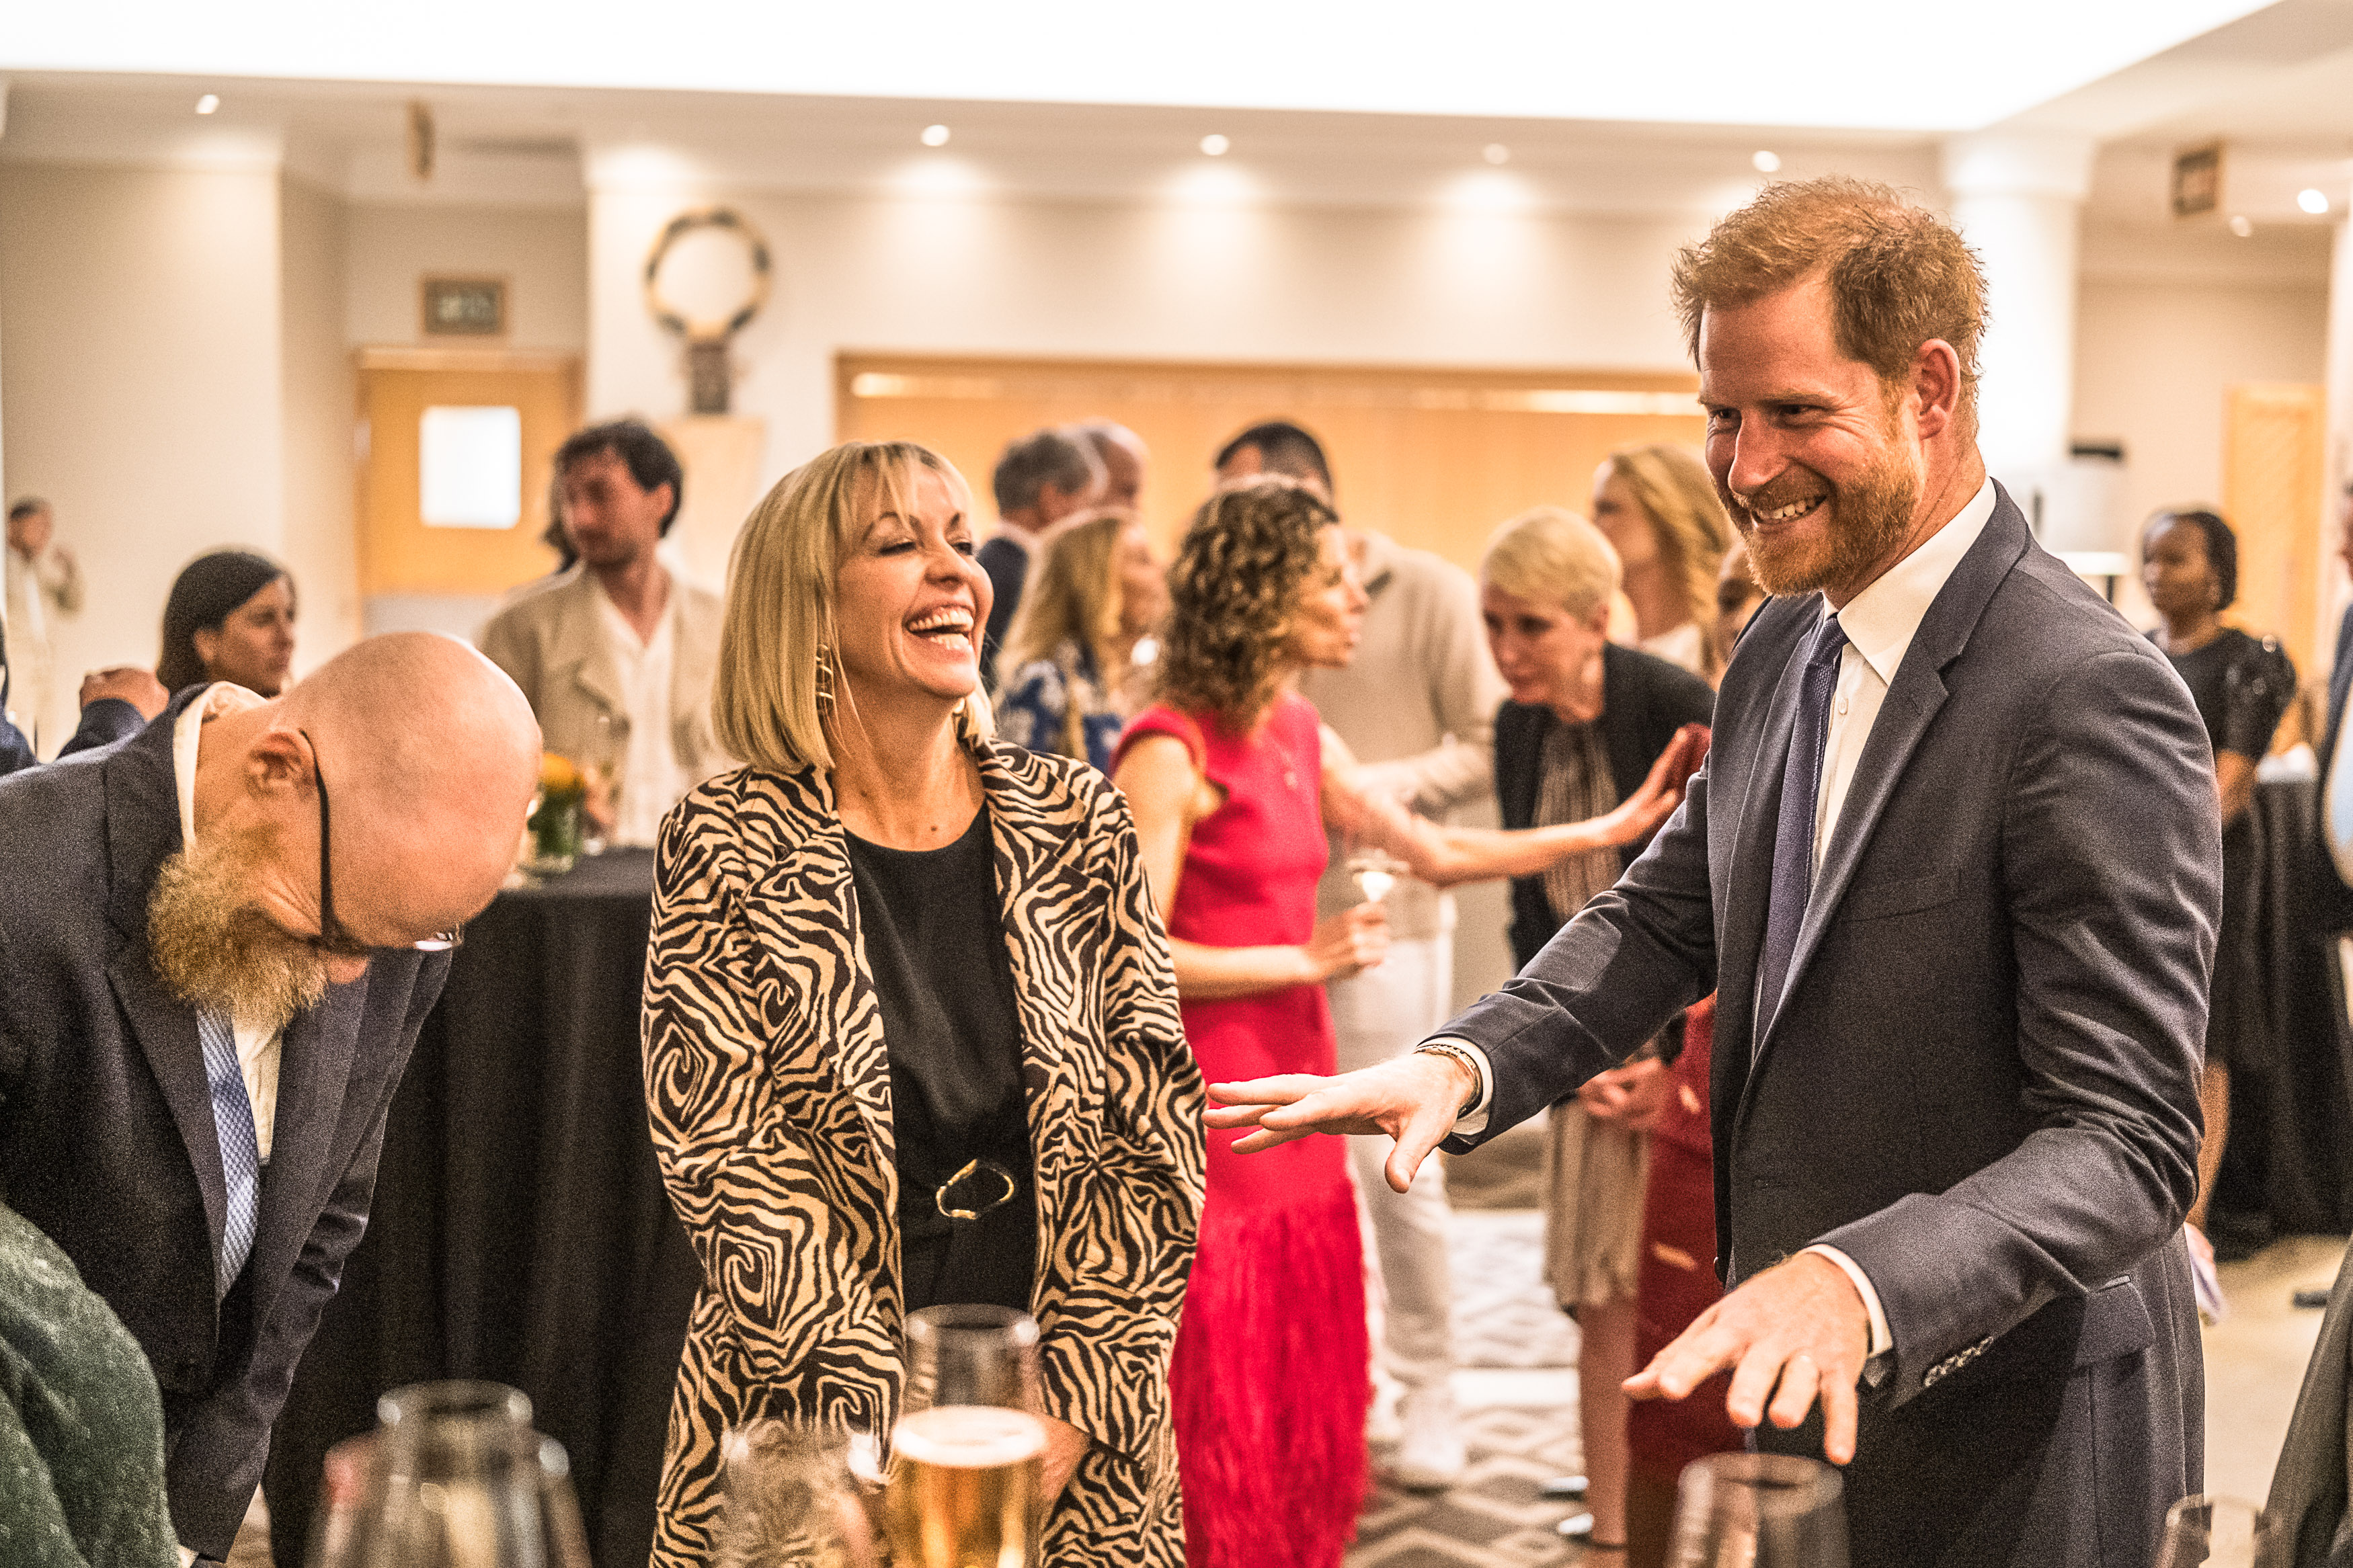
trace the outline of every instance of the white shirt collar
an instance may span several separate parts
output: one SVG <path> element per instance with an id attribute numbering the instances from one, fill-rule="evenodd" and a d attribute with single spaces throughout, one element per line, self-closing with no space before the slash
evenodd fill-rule
<path id="1" fill-rule="evenodd" d="M 1996 505 L 1997 489 L 1989 477 L 1968 503 L 1947 523 L 1836 613 L 1849 641 L 1883 683 L 1891 685 L 1913 638 L 1935 598 L 1989 520 Z M 1831 613 L 1825 600 L 1825 618 Z"/>
<path id="2" fill-rule="evenodd" d="M 227 682 L 216 682 L 189 702 L 174 725 L 173 755 L 184 850 L 194 847 L 195 840 L 195 796 L 201 728 L 208 719 L 260 704 L 267 700 L 244 688 Z"/>

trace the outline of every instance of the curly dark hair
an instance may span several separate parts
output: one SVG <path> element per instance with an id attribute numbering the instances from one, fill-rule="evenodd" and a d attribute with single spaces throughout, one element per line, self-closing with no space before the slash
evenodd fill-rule
<path id="1" fill-rule="evenodd" d="M 1170 570 L 1171 612 L 1159 665 L 1158 696 L 1173 708 L 1212 715 L 1226 730 L 1247 730 L 1273 698 L 1301 588 L 1316 567 L 1321 531 L 1339 521 L 1332 507 L 1292 479 L 1269 476 L 1218 492 L 1197 510 Z"/>

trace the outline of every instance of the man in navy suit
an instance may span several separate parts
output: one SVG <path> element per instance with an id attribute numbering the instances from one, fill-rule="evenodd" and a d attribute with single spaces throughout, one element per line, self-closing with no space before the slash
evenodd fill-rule
<path id="1" fill-rule="evenodd" d="M 227 684 L 191 688 L 131 741 L 0 781 L 0 861 L 12 879 L 0 906 L 0 1197 L 55 1241 L 142 1344 L 164 1398 L 169 1506 L 182 1545 L 205 1559 L 225 1559 L 260 1476 L 272 1420 L 366 1215 L 387 1106 L 464 921 L 489 901 L 509 867 L 537 773 L 538 732 L 521 693 L 493 665 L 455 640 L 410 633 L 361 643 L 273 701 Z"/>
<path id="2" fill-rule="evenodd" d="M 1724 1298 L 1628 1384 L 1638 1397 L 1683 1397 L 1717 1370 L 1731 1370 L 1730 1415 L 1765 1447 L 1841 1463 L 1855 1564 L 2146 1568 L 2170 1502 L 2201 1487 L 2202 1364 L 2180 1226 L 2196 1187 L 2198 1082 L 2221 877 L 2210 748 L 2189 696 L 2158 654 L 2044 550 L 1977 454 L 1974 375 L 1983 282 L 1956 232 L 1884 188 L 1838 179 L 1773 186 L 1678 258 L 1674 290 L 1701 375 L 1709 463 L 1767 591 L 1721 685 L 1709 762 L 1650 849 L 1507 984 L 1402 1060 L 1344 1077 L 1212 1086 L 1212 1125 L 1261 1124 L 1245 1149 L 1311 1131 L 1391 1133 L 1395 1185 L 1441 1140 L 1460 1150 L 1567 1095 L 1712 988 L 1719 993 L 1711 1101 Z"/>

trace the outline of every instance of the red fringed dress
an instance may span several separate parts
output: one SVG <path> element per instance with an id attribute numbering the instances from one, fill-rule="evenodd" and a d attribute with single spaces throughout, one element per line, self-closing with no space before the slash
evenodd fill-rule
<path id="1" fill-rule="evenodd" d="M 1208 1198 L 1171 1370 L 1189 1568 L 1336 1568 L 1354 1531 L 1366 1484 L 1369 1364 L 1357 1221 L 1341 1142 L 1318 1136 L 1245 1157 L 1230 1152 L 1236 1132 L 1208 1133 Z M 1303 699 L 1284 696 L 1254 737 L 1227 734 L 1210 719 L 1154 707 L 1127 727 L 1122 748 L 1152 732 L 1177 736 L 1227 801 L 1194 826 L 1167 925 L 1171 936 L 1217 948 L 1306 943 L 1315 923 L 1314 887 L 1325 863 L 1317 714 Z M 1335 1069 L 1335 1041 L 1323 988 L 1303 985 L 1239 999 L 1181 1004 L 1188 1041 L 1208 1082 Z"/>

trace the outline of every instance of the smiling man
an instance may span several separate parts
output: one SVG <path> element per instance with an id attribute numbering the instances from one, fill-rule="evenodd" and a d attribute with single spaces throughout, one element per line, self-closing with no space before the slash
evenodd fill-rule
<path id="1" fill-rule="evenodd" d="M 1212 1125 L 1260 1124 L 1262 1144 L 1308 1131 L 1390 1133 L 1390 1180 L 1400 1186 L 1434 1145 L 1462 1150 L 1575 1090 L 1711 988 L 1719 992 L 1712 1102 L 1721 1271 L 1731 1291 L 1627 1385 L 1639 1397 L 1683 1397 L 1717 1369 L 1733 1370 L 1729 1411 L 1766 1447 L 1841 1463 L 1856 1565 L 2143 1565 L 2154 1559 L 2165 1508 L 2201 1485 L 2202 1373 L 2180 1221 L 2195 1190 L 2199 1068 L 2220 895 L 2220 848 L 2205 731 L 2163 658 L 2039 545 L 1976 451 L 1975 360 L 1983 315 L 1979 271 L 1954 230 L 1882 187 L 1827 180 L 1774 186 L 1677 258 L 1675 296 L 1701 374 L 1710 466 L 1768 592 L 1723 680 L 1709 763 L 1651 847 L 1522 971 L 1405 1060 L 1342 1078 L 1214 1085 Z"/>
<path id="2" fill-rule="evenodd" d="M 407 633 L 362 642 L 273 701 L 226 684 L 190 688 L 139 735 L 111 748 L 0 781 L 0 860 L 13 879 L 0 904 L 0 1197 L 57 1242 L 142 1346 L 164 1399 L 170 1512 L 185 1548 L 225 1559 L 260 1476 L 271 1426 L 319 1316 L 365 1222 L 386 1110 L 463 922 L 490 900 L 509 866 L 537 772 L 538 732 L 520 692 L 485 658 L 449 638 Z"/>

